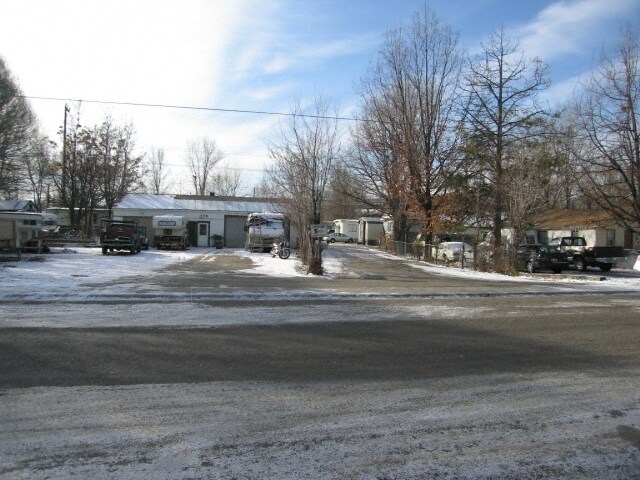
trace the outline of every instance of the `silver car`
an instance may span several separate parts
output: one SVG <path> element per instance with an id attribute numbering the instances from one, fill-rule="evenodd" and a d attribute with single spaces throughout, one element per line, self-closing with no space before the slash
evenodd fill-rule
<path id="1" fill-rule="evenodd" d="M 432 247 L 432 256 L 437 261 L 441 261 L 445 263 L 455 262 L 459 262 L 464 254 L 465 261 L 473 261 L 474 255 L 474 250 L 472 246 L 463 242 L 452 241 L 450 242 L 443 242 Z"/>
<path id="2" fill-rule="evenodd" d="M 335 233 L 335 232 L 326 235 L 322 237 L 322 240 L 327 242 L 328 243 L 342 242 L 345 243 L 352 243 L 354 242 L 353 238 L 345 234 L 341 233 Z"/>

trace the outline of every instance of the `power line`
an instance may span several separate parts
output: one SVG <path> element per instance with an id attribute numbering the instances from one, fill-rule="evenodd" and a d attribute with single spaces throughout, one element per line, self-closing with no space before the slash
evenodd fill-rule
<path id="1" fill-rule="evenodd" d="M 253 110 L 229 109 L 210 107 L 191 106 L 162 104 L 102 100 L 84 99 L 76 99 L 57 97 L 18 95 L 18 96 L 26 99 L 58 101 L 88 103 L 111 105 L 174 109 L 184 110 L 217 112 L 276 116 L 309 118 L 330 120 L 343 121 L 365 121 L 367 120 L 351 117 L 333 116 L 329 116 L 306 114 L 276 112 Z"/>

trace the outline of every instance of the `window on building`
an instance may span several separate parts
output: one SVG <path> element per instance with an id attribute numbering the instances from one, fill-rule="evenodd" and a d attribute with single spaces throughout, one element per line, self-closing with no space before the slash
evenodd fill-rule
<path id="1" fill-rule="evenodd" d="M 606 245 L 609 246 L 615 246 L 615 229 L 607 229 L 606 232 Z"/>

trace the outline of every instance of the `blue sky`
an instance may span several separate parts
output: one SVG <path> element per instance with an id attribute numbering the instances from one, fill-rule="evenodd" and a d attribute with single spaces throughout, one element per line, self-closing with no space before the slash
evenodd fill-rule
<path id="1" fill-rule="evenodd" d="M 354 88 L 376 56 L 386 31 L 408 21 L 425 2 L 418 0 L 261 0 L 135 0 L 0 0 L 0 51 L 27 96 L 157 104 L 288 113 L 296 100 L 307 101 L 318 92 L 333 99 L 345 116 L 355 115 L 358 99 Z M 503 26 L 511 37 L 518 40 L 528 56 L 538 56 L 551 66 L 552 85 L 545 95 L 553 105 L 568 101 L 581 76 L 589 74 L 603 49 L 611 48 L 624 24 L 640 25 L 640 0 L 432 0 L 427 4 L 459 33 L 461 46 L 474 53 L 491 32 Z M 219 144 L 229 165 L 246 172 L 248 193 L 269 160 L 264 142 L 278 126 L 278 116 L 100 104 L 84 101 L 80 122 L 87 126 L 98 122 L 109 112 L 117 122 L 132 121 L 137 131 L 139 151 L 163 147 L 172 170 L 173 192 L 190 193 L 182 156 L 188 139 L 208 135 Z M 65 100 L 31 100 L 32 105 L 45 132 L 53 137 L 62 123 Z"/>

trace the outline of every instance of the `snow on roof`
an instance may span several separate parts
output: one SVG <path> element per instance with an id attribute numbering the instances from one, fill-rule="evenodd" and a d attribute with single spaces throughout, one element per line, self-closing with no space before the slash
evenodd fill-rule
<path id="1" fill-rule="evenodd" d="M 139 210 L 184 210 L 213 211 L 254 212 L 274 211 L 278 210 L 277 204 L 271 199 L 248 197 L 217 197 L 213 196 L 209 197 L 197 196 L 175 195 L 133 194 L 128 194 L 116 205 L 115 209 L 122 210 L 130 209 Z"/>
<path id="2" fill-rule="evenodd" d="M 142 194 L 128 194 L 114 207 L 120 209 L 179 209 L 179 207 L 175 207 L 175 195 L 164 195 Z"/>
<path id="3" fill-rule="evenodd" d="M 4 211 L 25 212 L 37 212 L 37 208 L 34 203 L 30 200 L 0 200 L 0 211 Z"/>

